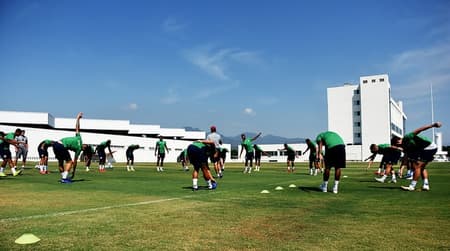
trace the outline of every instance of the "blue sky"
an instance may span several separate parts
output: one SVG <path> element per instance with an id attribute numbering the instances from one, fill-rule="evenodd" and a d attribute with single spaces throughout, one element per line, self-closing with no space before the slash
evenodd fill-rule
<path id="1" fill-rule="evenodd" d="M 1 110 L 48 112 L 58 117 L 73 117 L 82 110 L 86 118 L 103 119 L 125 119 L 135 123 L 158 124 L 164 127 L 178 127 L 191 126 L 206 130 L 214 123 L 222 134 L 232 136 L 247 131 L 290 137 L 312 137 L 327 129 L 326 88 L 340 85 L 345 82 L 358 83 L 361 76 L 389 73 L 393 98 L 404 101 L 408 132 L 431 121 L 429 88 L 433 83 L 435 118 L 443 122 L 444 144 L 450 144 L 450 120 L 448 114 L 450 87 L 450 2 L 445 0 L 371 1 L 288 1 L 157 1 L 73 0 L 50 1 L 0 0 L 0 85 L 3 94 L 0 103 Z"/>

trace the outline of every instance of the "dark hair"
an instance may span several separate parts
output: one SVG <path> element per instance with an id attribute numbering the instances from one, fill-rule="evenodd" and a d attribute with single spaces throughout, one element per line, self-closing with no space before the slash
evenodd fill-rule
<path id="1" fill-rule="evenodd" d="M 391 145 L 397 145 L 397 143 L 401 138 L 397 136 L 393 136 L 391 139 Z"/>

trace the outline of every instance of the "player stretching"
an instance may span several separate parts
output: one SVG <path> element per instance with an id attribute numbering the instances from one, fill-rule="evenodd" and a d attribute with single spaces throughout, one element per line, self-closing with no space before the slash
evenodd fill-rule
<path id="1" fill-rule="evenodd" d="M 53 142 L 53 150 L 56 158 L 58 162 L 59 169 L 62 177 L 60 181 L 62 183 L 72 183 L 72 179 L 68 178 L 69 171 L 73 170 L 71 178 L 74 178 L 77 165 L 77 161 L 80 154 L 82 150 L 86 149 L 87 145 L 82 145 L 82 139 L 80 133 L 80 120 L 82 117 L 83 113 L 80 112 L 77 116 L 76 120 L 75 133 L 75 137 L 68 137 L 64 138 L 57 142 Z M 69 150 L 75 153 L 73 161 L 70 155 Z M 65 160 L 65 165 L 63 164 Z"/>
<path id="2" fill-rule="evenodd" d="M 322 192 L 327 192 L 328 182 L 330 174 L 330 170 L 333 166 L 335 169 L 335 177 L 333 189 L 333 193 L 338 194 L 338 187 L 340 179 L 341 173 L 341 169 L 346 167 L 346 158 L 345 145 L 341 137 L 336 133 L 331 131 L 327 131 L 319 134 L 316 139 L 317 146 L 316 153 L 319 159 L 324 159 L 325 165 L 325 170 L 323 174 L 323 182 L 321 186 Z M 324 157 L 321 150 L 324 145 L 325 149 L 325 155 Z"/>
<path id="3" fill-rule="evenodd" d="M 294 164 L 295 158 L 298 158 L 298 156 L 295 150 L 286 143 L 283 145 L 284 147 L 283 149 L 279 149 L 279 151 L 286 151 L 287 153 L 287 173 L 294 172 L 295 168 Z"/>
<path id="4" fill-rule="evenodd" d="M 127 164 L 127 171 L 132 171 L 134 172 L 135 170 L 133 166 L 134 164 L 134 151 L 140 148 L 140 146 L 138 145 L 131 145 L 127 148 L 126 152 Z"/>
<path id="5" fill-rule="evenodd" d="M 198 173 L 201 168 L 205 180 L 207 183 L 209 190 L 214 189 L 218 186 L 216 182 L 212 176 L 208 164 L 208 153 L 214 152 L 215 145 L 213 141 L 203 140 L 193 142 L 189 147 L 188 145 L 187 151 L 188 161 L 192 164 L 194 168 L 192 176 L 192 181 L 193 185 L 192 187 L 193 191 L 198 190 Z"/>
<path id="6" fill-rule="evenodd" d="M 240 153 L 239 158 L 241 158 L 244 147 L 246 151 L 245 160 L 245 167 L 243 172 L 246 173 L 251 173 L 254 155 L 253 141 L 257 139 L 262 133 L 260 132 L 254 137 L 250 139 L 247 139 L 245 134 L 241 134 L 241 138 L 242 140 L 241 145 L 242 147 Z"/>
<path id="7" fill-rule="evenodd" d="M 374 179 L 379 182 L 384 183 L 388 175 L 392 173 L 391 183 L 397 183 L 396 179 L 395 170 L 393 169 L 393 165 L 397 164 L 397 163 L 401 156 L 401 152 L 403 149 L 399 146 L 400 138 L 394 136 L 391 140 L 391 144 L 381 144 L 379 145 L 373 144 L 369 147 L 372 154 L 368 159 L 371 161 L 373 161 L 378 153 L 383 155 L 380 165 L 384 167 L 385 171 L 382 177 Z"/>
<path id="8" fill-rule="evenodd" d="M 411 162 L 414 173 L 413 179 L 409 186 L 402 186 L 401 189 L 408 191 L 414 191 L 418 181 L 419 177 L 422 176 L 423 181 L 423 185 L 422 190 L 430 190 L 429 182 L 428 177 L 428 172 L 426 168 L 427 164 L 434 159 L 434 155 L 437 151 L 437 146 L 433 143 L 427 138 L 418 134 L 424 131 L 434 127 L 438 128 L 442 126 L 441 122 L 437 122 L 432 124 L 421 127 L 412 132 L 405 135 L 402 140 L 402 146 L 408 158 Z"/>
<path id="9" fill-rule="evenodd" d="M 321 170 L 320 163 L 319 159 L 318 159 L 316 154 L 317 152 L 317 147 L 316 143 L 315 143 L 308 138 L 305 141 L 307 145 L 307 149 L 304 151 L 304 155 L 308 150 L 310 151 L 309 158 L 309 174 L 312 175 L 316 176 L 319 170 Z"/>
<path id="10" fill-rule="evenodd" d="M 105 172 L 106 154 L 105 149 L 108 148 L 109 154 L 113 159 L 113 153 L 111 149 L 111 140 L 107 139 L 109 140 L 102 142 L 97 146 L 96 151 L 99 157 L 99 172 Z"/>
<path id="11" fill-rule="evenodd" d="M 48 147 L 52 146 L 53 145 L 53 141 L 46 139 L 39 144 L 38 148 L 38 152 L 40 159 L 39 165 L 38 166 L 40 170 L 40 174 L 48 174 Z"/>

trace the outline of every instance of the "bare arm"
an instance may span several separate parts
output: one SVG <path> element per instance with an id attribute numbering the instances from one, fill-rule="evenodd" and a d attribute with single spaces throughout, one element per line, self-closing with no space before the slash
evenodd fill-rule
<path id="1" fill-rule="evenodd" d="M 252 141 L 256 140 L 262 133 L 260 132 L 250 140 Z"/>
<path id="2" fill-rule="evenodd" d="M 417 135 L 423 131 L 427 130 L 434 127 L 438 128 L 442 126 L 442 123 L 440 122 L 435 122 L 435 123 L 420 127 L 413 131 L 414 135 Z"/>
<path id="3" fill-rule="evenodd" d="M 77 116 L 76 121 L 75 130 L 76 134 L 78 134 L 80 130 L 80 119 L 82 118 L 83 114 L 81 111 Z"/>

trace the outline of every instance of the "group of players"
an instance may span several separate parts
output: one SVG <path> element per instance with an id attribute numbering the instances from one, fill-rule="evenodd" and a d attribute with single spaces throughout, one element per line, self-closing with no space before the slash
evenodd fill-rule
<path id="1" fill-rule="evenodd" d="M 414 173 L 410 186 L 402 186 L 402 190 L 414 191 L 420 176 L 423 180 L 422 190 L 430 190 L 428 177 L 427 164 L 432 161 L 437 150 L 436 145 L 429 139 L 419 134 L 427 129 L 443 126 L 439 121 L 419 128 L 401 138 L 394 136 L 389 144 L 373 144 L 369 147 L 372 154 L 368 159 L 372 162 L 377 154 L 384 155 L 380 164 L 385 168 L 384 174 L 375 180 L 385 182 L 388 175 L 392 175 L 392 182 L 396 183 L 396 176 L 392 167 L 397 163 L 403 151 L 402 167 L 398 175 L 402 175 L 402 168 L 406 167 Z M 39 155 L 41 159 L 39 165 L 41 174 L 48 173 L 47 167 L 48 163 L 48 147 L 52 147 L 56 158 L 61 175 L 60 183 L 71 183 L 75 173 L 78 158 L 83 151 L 85 159 L 88 172 L 93 153 L 97 153 L 99 157 L 99 172 L 105 172 L 106 153 L 104 149 L 108 149 L 110 156 L 114 157 L 111 148 L 111 140 L 100 143 L 94 151 L 93 145 L 83 144 L 80 132 L 80 120 L 84 114 L 80 112 L 76 117 L 75 136 L 67 137 L 57 141 L 47 139 L 41 142 L 38 147 Z M 304 152 L 310 151 L 309 158 L 310 175 L 317 175 L 317 171 L 323 171 L 323 181 L 320 188 L 323 192 L 327 192 L 331 168 L 335 167 L 333 193 L 338 193 L 338 189 L 341 175 L 341 169 L 346 167 L 346 156 L 344 140 L 336 133 L 331 131 L 319 133 L 314 143 L 311 139 L 306 139 L 307 148 Z M 198 190 L 198 176 L 200 169 L 209 189 L 215 189 L 217 185 L 208 165 L 209 159 L 214 165 L 214 170 L 219 178 L 223 177 L 226 149 L 222 147 L 221 137 L 215 126 L 210 126 L 211 131 L 205 140 L 195 141 L 186 148 L 180 156 L 180 158 L 186 171 L 188 163 L 192 164 L 194 169 L 192 175 L 192 190 Z M 17 159 L 13 162 L 10 150 L 10 143 L 19 149 L 19 143 L 15 138 L 23 134 L 22 130 L 18 129 L 13 133 L 6 134 L 0 131 L 0 154 L 3 160 L 0 169 L 0 177 L 5 176 L 4 169 L 8 163 L 14 176 L 18 175 L 23 171 L 16 168 Z M 241 134 L 241 158 L 244 148 L 246 151 L 244 173 L 251 173 L 254 158 L 256 166 L 254 170 L 259 171 L 261 155 L 266 153 L 258 146 L 253 143 L 262 133 L 258 133 L 254 138 L 247 138 L 245 134 Z M 155 154 L 157 158 L 157 172 L 163 171 L 163 164 L 165 152 L 170 150 L 161 136 L 155 147 Z M 287 152 L 287 170 L 292 173 L 295 169 L 294 160 L 298 153 L 284 143 L 284 149 L 279 149 Z M 133 151 L 141 147 L 138 145 L 130 145 L 126 151 L 127 159 L 127 171 L 134 171 L 134 158 Z M 75 155 L 73 161 L 69 151 L 73 151 Z M 324 171 L 321 166 L 322 162 L 325 166 Z"/>

